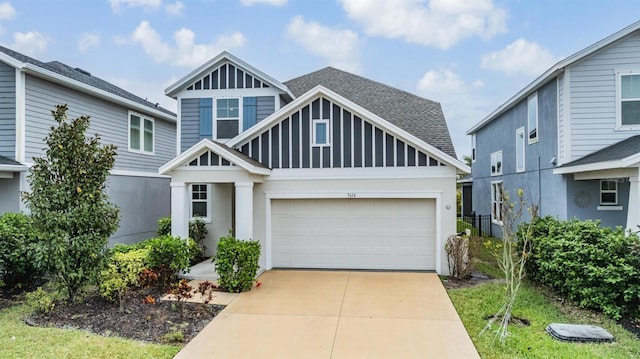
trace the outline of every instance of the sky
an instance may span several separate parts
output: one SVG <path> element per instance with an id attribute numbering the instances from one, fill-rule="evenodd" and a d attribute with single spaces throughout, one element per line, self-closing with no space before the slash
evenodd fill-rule
<path id="1" fill-rule="evenodd" d="M 225 50 L 281 82 L 330 66 L 342 69 L 441 103 L 458 158 L 470 155 L 470 139 L 465 132 L 558 61 L 608 36 L 640 19 L 638 0 L 295 0 L 22 0 L 0 1 L 0 44 L 44 62 L 56 60 L 84 70 L 175 112 L 176 101 L 164 95 L 164 89 Z"/>

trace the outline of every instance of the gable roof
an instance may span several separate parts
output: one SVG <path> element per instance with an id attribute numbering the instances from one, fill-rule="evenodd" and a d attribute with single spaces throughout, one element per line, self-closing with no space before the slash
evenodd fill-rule
<path id="1" fill-rule="evenodd" d="M 330 67 L 323 69 L 295 78 L 284 83 L 296 97 L 306 93 L 317 86 L 321 86 L 328 89 L 397 126 L 455 159 L 456 155 L 442 110 L 439 103 L 414 95 L 405 91 L 340 70 Z"/>
<path id="2" fill-rule="evenodd" d="M 237 166 L 253 174 L 268 175 L 271 171 L 268 167 L 237 150 L 229 147 L 225 144 L 207 139 L 203 139 L 158 169 L 160 174 L 170 174 L 173 170 L 190 162 L 206 151 L 211 151 Z"/>
<path id="3" fill-rule="evenodd" d="M 285 85 L 261 71 L 238 58 L 226 51 L 224 51 L 219 54 L 204 64 L 194 70 L 176 82 L 165 89 L 165 95 L 175 98 L 177 93 L 198 77 L 204 72 L 218 64 L 220 64 L 225 61 L 228 61 L 235 64 L 256 75 L 271 86 L 278 89 L 287 94 L 293 99 L 293 95 Z"/>
<path id="4" fill-rule="evenodd" d="M 0 46 L 0 59 L 10 65 L 25 71 L 36 76 L 48 79 L 85 92 L 92 92 L 92 94 L 113 101 L 115 100 L 133 108 L 151 113 L 164 119 L 172 121 L 176 121 L 176 115 L 172 112 L 158 105 L 131 93 L 113 84 L 92 75 L 88 72 L 78 68 L 74 68 L 58 61 L 53 61 L 45 63 L 2 46 Z"/>
<path id="5" fill-rule="evenodd" d="M 614 168 L 623 168 L 632 166 L 636 164 L 640 161 L 640 135 L 636 135 L 607 147 L 564 165 L 554 170 L 554 174 L 559 174 L 580 172 Z"/>
<path id="6" fill-rule="evenodd" d="M 318 85 L 297 98 L 293 101 L 242 133 L 227 142 L 226 145 L 230 147 L 234 147 L 239 145 L 268 128 L 288 115 L 301 105 L 322 96 L 326 97 L 332 101 L 369 120 L 375 123 L 390 133 L 398 136 L 436 157 L 441 161 L 457 169 L 459 173 L 470 173 L 470 168 L 456 158 L 419 138 L 410 132 L 403 129 L 384 118 L 353 102 L 349 99 L 321 85 Z"/>
<path id="7" fill-rule="evenodd" d="M 6 157 L 0 155 L 0 171 L 21 172 L 22 172 L 27 170 L 27 166 L 24 165 L 19 162 L 16 161 Z"/>
<path id="8" fill-rule="evenodd" d="M 563 72 L 565 68 L 578 62 L 607 46 L 639 30 L 640 28 L 640 20 L 607 37 L 593 44 L 558 62 L 542 74 L 532 82 L 513 96 L 506 102 L 492 112 L 486 117 L 467 131 L 466 134 L 470 135 L 476 132 L 502 114 L 537 90 L 549 81 L 556 77 Z"/>

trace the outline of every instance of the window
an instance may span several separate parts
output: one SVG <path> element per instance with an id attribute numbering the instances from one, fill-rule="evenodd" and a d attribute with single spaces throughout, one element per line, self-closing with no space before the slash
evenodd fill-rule
<path id="1" fill-rule="evenodd" d="M 129 150 L 133 152 L 139 152 L 149 154 L 153 154 L 154 148 L 154 123 L 153 119 L 148 118 L 136 113 L 129 113 Z"/>
<path id="2" fill-rule="evenodd" d="M 525 129 L 523 127 L 516 130 L 516 172 L 525 172 L 525 140 L 524 135 Z"/>
<path id="3" fill-rule="evenodd" d="M 630 126 L 640 127 L 640 74 L 619 74 L 619 81 L 620 86 L 619 91 L 619 101 L 618 111 L 619 125 L 630 129 L 634 128 Z"/>
<path id="4" fill-rule="evenodd" d="M 329 136 L 329 120 L 324 120 L 314 119 L 313 122 L 312 141 L 313 145 L 330 145 Z"/>
<path id="5" fill-rule="evenodd" d="M 491 182 L 491 205 L 492 203 L 491 217 L 492 221 L 498 223 L 502 223 L 503 213 L 503 189 L 502 182 Z"/>
<path id="6" fill-rule="evenodd" d="M 192 184 L 191 187 L 191 218 L 201 217 L 200 218 L 208 219 L 210 214 L 209 195 L 209 186 L 206 184 Z"/>
<path id="7" fill-rule="evenodd" d="M 538 141 L 538 97 L 536 92 L 528 98 L 528 107 L 527 105 L 528 113 L 528 143 L 530 144 L 534 143 Z"/>
<path id="8" fill-rule="evenodd" d="M 471 149 L 472 153 L 471 154 L 472 162 L 475 162 L 476 158 L 476 136 L 477 135 L 473 134 L 471 136 Z"/>
<path id="9" fill-rule="evenodd" d="M 502 151 L 498 151 L 491 154 L 491 176 L 495 176 L 502 175 Z"/>
<path id="10" fill-rule="evenodd" d="M 601 180 L 600 183 L 600 205 L 618 205 L 617 196 L 617 188 L 618 182 L 614 180 Z"/>
<path id="11" fill-rule="evenodd" d="M 239 99 L 235 98 L 230 99 L 216 99 L 216 121 L 217 125 L 216 130 L 216 137 L 219 139 L 229 139 L 238 135 L 239 131 L 239 119 L 240 115 L 239 110 Z"/>

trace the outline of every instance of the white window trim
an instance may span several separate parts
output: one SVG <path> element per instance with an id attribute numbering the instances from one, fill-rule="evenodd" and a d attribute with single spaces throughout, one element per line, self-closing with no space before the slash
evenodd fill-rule
<path id="1" fill-rule="evenodd" d="M 502 210 L 504 204 L 503 203 L 504 199 L 502 198 L 502 194 L 500 194 L 501 198 L 500 199 L 500 205 L 499 209 L 500 213 L 500 217 L 501 218 L 497 219 L 496 218 L 494 210 L 494 202 L 496 202 L 495 194 L 494 185 L 499 184 L 501 185 L 502 189 L 504 192 L 503 181 L 492 181 L 491 184 L 491 222 L 495 224 L 502 224 L 503 215 Z"/>
<path id="2" fill-rule="evenodd" d="M 189 215 L 190 221 L 194 221 L 198 218 L 205 223 L 211 223 L 212 214 L 211 211 L 211 197 L 212 188 L 211 184 L 202 183 L 192 183 L 188 186 L 189 192 L 188 190 L 189 206 Z M 194 217 L 193 214 L 193 185 L 201 185 L 205 184 L 207 189 L 207 197 L 206 201 L 207 209 L 207 217 Z M 201 199 L 197 201 L 202 201 Z"/>
<path id="3" fill-rule="evenodd" d="M 516 172 L 519 173 L 526 171 L 526 155 L 525 157 L 526 145 L 525 136 L 526 136 L 524 126 L 516 130 Z M 522 156 L 522 167 L 518 167 L 519 151 L 521 149 L 520 156 Z M 522 136 L 523 140 L 521 145 L 518 144 L 519 136 Z"/>
<path id="4" fill-rule="evenodd" d="M 526 136 L 529 144 L 533 144 L 538 142 L 540 133 L 539 126 L 539 108 L 538 93 L 536 92 L 527 98 L 527 131 Z M 529 112 L 530 114 L 529 107 L 529 103 L 534 99 L 535 99 L 536 106 L 535 119 L 536 138 L 532 139 L 528 136 L 531 131 L 530 124 Z"/>
<path id="5" fill-rule="evenodd" d="M 491 165 L 490 170 L 491 176 L 501 176 L 503 173 L 504 164 L 502 158 L 502 151 L 500 150 L 495 152 L 491 154 L 490 167 Z M 495 173 L 493 169 L 494 165 L 494 163 L 496 168 Z M 493 161 L 495 157 L 496 161 Z M 497 160 L 499 157 L 499 161 Z M 498 163 L 500 164 L 498 167 Z"/>
<path id="6" fill-rule="evenodd" d="M 476 161 L 476 135 L 475 133 L 471 135 L 471 148 L 472 152 L 471 155 L 472 163 Z"/>
<path id="7" fill-rule="evenodd" d="M 619 186 L 617 181 L 613 180 L 600 180 L 599 186 L 599 200 L 600 206 L 617 206 L 618 204 L 618 192 Z M 615 202 L 611 203 L 603 203 L 602 200 L 602 194 L 604 193 L 614 193 L 615 195 Z M 611 182 L 615 183 L 616 187 L 615 190 L 603 190 L 602 187 L 603 182 Z"/>
<path id="8" fill-rule="evenodd" d="M 128 111 L 127 123 L 127 127 L 128 133 L 127 132 L 128 144 L 128 151 L 133 153 L 137 153 L 147 155 L 155 155 L 156 143 L 155 145 L 156 131 L 155 120 L 150 117 L 137 112 L 132 111 Z M 140 117 L 140 149 L 135 149 L 131 147 L 131 116 L 134 115 Z M 145 120 L 151 121 L 152 127 L 152 151 L 144 151 L 144 126 Z"/>
<path id="9" fill-rule="evenodd" d="M 640 70 L 620 70 L 616 72 L 616 121 L 616 130 L 630 131 L 633 130 L 640 130 L 640 124 L 632 125 L 622 125 L 622 117 L 621 108 L 622 101 L 621 90 L 622 92 L 621 82 L 622 76 L 629 75 L 640 75 Z"/>
<path id="10" fill-rule="evenodd" d="M 217 124 L 217 120 L 232 120 L 236 119 L 238 122 L 238 135 L 243 132 L 243 120 L 242 122 L 243 114 L 243 104 L 242 97 L 213 97 L 212 110 L 212 114 L 214 119 L 212 131 L 216 140 L 229 140 L 237 136 L 237 135 L 230 138 L 224 138 L 218 137 Z M 218 118 L 217 114 L 218 106 L 218 100 L 230 100 L 233 99 L 238 99 L 238 117 L 224 117 Z"/>
<path id="11" fill-rule="evenodd" d="M 313 119 L 312 122 L 312 146 L 317 146 L 321 147 L 326 146 L 330 146 L 331 144 L 331 139 L 330 120 L 328 119 Z M 326 125 L 326 143 L 316 143 L 316 124 L 320 124 L 318 123 L 325 123 Z"/>

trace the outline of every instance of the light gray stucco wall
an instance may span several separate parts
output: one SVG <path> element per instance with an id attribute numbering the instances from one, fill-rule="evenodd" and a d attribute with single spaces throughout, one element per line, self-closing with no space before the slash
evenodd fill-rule
<path id="1" fill-rule="evenodd" d="M 108 180 L 108 194 L 112 202 L 120 207 L 120 227 L 112 236 L 109 244 L 114 245 L 120 243 L 128 244 L 156 236 L 157 222 L 161 217 L 170 216 L 170 178 L 159 178 L 124 176 L 117 176 L 111 175 Z"/>
<path id="2" fill-rule="evenodd" d="M 14 178 L 0 178 L 0 215 L 7 212 L 20 212 L 20 202 L 19 187 L 20 179 L 19 174 L 14 174 Z"/>
<path id="3" fill-rule="evenodd" d="M 626 227 L 630 182 L 618 182 L 618 203 L 622 210 L 598 210 L 600 199 L 600 180 L 576 181 L 570 178 L 568 189 L 567 198 L 568 218 L 589 219 L 601 219 L 601 225 L 613 227 L 618 226 Z"/>

